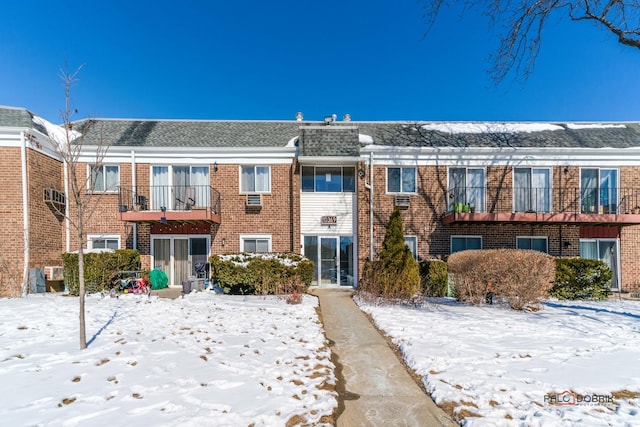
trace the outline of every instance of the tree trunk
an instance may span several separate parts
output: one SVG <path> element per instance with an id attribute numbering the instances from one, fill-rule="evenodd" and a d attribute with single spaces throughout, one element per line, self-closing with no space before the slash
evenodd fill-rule
<path id="1" fill-rule="evenodd" d="M 83 229 L 82 214 L 79 212 L 78 219 L 77 237 L 78 239 L 78 263 L 79 285 L 79 331 L 80 349 L 86 349 L 87 345 L 85 315 L 85 288 L 84 265 L 83 240 Z"/>

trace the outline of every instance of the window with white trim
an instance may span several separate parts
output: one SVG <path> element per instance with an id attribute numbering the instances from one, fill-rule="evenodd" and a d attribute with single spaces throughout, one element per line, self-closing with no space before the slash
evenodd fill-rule
<path id="1" fill-rule="evenodd" d="M 113 249 L 115 250 L 120 248 L 120 235 L 114 234 L 104 235 L 106 234 L 87 234 L 87 245 L 88 249 Z"/>
<path id="2" fill-rule="evenodd" d="M 245 166 L 241 166 L 241 170 L 240 189 L 241 193 L 266 193 L 270 192 L 270 166 L 250 165 Z"/>
<path id="3" fill-rule="evenodd" d="M 301 190 L 304 192 L 355 192 L 355 167 L 327 166 L 302 166 L 302 171 Z"/>
<path id="4" fill-rule="evenodd" d="M 482 249 L 482 236 L 451 236 L 451 254 L 459 251 L 475 249 Z"/>
<path id="5" fill-rule="evenodd" d="M 617 208 L 619 195 L 618 180 L 618 170 L 606 168 L 581 168 L 581 173 L 580 177 L 581 185 L 581 213 L 596 214 L 610 214 L 617 213 Z"/>
<path id="6" fill-rule="evenodd" d="M 271 252 L 272 246 L 272 239 L 271 235 L 240 235 L 240 251 L 245 252 L 262 253 Z"/>
<path id="7" fill-rule="evenodd" d="M 477 212 L 485 212 L 485 193 L 486 187 L 485 170 L 482 168 L 449 168 L 448 173 L 449 184 L 448 205 L 449 211 L 460 212 L 468 212 L 472 209 Z"/>
<path id="8" fill-rule="evenodd" d="M 89 185 L 92 192 L 103 192 L 116 191 L 119 185 L 119 165 L 102 165 L 90 164 L 89 166 L 90 181 Z"/>
<path id="9" fill-rule="evenodd" d="M 417 236 L 413 235 L 405 235 L 404 237 L 404 241 L 406 245 L 410 250 L 415 260 L 418 256 L 417 241 Z"/>
<path id="10" fill-rule="evenodd" d="M 529 236 L 520 236 L 516 238 L 516 249 L 525 249 L 534 250 L 546 253 L 548 253 L 548 241 L 547 237 Z"/>
<path id="11" fill-rule="evenodd" d="M 416 193 L 416 167 L 387 167 L 387 193 Z"/>

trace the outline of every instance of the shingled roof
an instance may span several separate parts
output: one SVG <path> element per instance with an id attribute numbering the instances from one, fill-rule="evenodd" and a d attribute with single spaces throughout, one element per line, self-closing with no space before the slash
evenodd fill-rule
<path id="1" fill-rule="evenodd" d="M 358 124 L 361 133 L 371 136 L 375 145 L 402 147 L 428 147 L 441 148 L 445 147 L 462 148 L 472 147 L 513 148 L 552 147 L 563 148 L 619 148 L 640 147 L 640 125 L 636 123 L 579 123 L 573 124 L 559 123 L 430 123 L 366 122 Z"/>
<path id="2" fill-rule="evenodd" d="M 284 147 L 297 136 L 299 123 L 279 121 L 193 121 L 171 120 L 115 120 L 96 119 L 82 121 L 74 124 L 74 129 L 79 131 L 85 135 L 83 143 L 93 145 L 97 145 L 102 143 L 114 146 L 151 147 Z"/>
<path id="3" fill-rule="evenodd" d="M 46 130 L 40 125 L 33 122 L 34 114 L 24 108 L 14 107 L 0 106 L 0 126 L 3 127 L 29 128 L 36 129 L 41 132 L 46 134 Z"/>

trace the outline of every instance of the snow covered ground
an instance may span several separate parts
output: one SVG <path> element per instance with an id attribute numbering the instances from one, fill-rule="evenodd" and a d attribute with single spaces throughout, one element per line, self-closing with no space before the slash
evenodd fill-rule
<path id="1" fill-rule="evenodd" d="M 87 350 L 78 351 L 78 298 L 52 294 L 34 295 L 24 299 L 0 299 L 0 424 L 7 426 L 145 425 L 218 426 L 283 426 L 289 421 L 307 422 L 313 425 L 330 425 L 332 413 L 337 406 L 334 368 L 320 322 L 316 313 L 317 298 L 305 295 L 302 305 L 290 305 L 275 297 L 252 297 L 226 296 L 203 292 L 172 300 L 129 294 L 116 299 L 93 294 L 87 297 L 87 333 L 90 344 Z"/>
<path id="2" fill-rule="evenodd" d="M 372 305 L 359 301 L 361 308 L 372 315 L 378 327 L 386 332 L 400 348 L 407 364 L 418 373 L 438 405 L 455 407 L 455 415 L 467 426 L 595 426 L 606 425 L 625 426 L 640 425 L 640 302 L 610 300 L 603 302 L 576 302 L 548 301 L 540 312 L 518 312 L 499 305 L 474 307 L 446 299 L 433 299 L 418 308 L 378 305 Z"/>

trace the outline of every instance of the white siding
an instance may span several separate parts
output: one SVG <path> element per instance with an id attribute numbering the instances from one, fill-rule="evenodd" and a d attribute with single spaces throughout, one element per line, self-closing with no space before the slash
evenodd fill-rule
<path id="1" fill-rule="evenodd" d="M 354 227 L 353 225 L 354 219 L 353 215 L 356 193 L 332 193 L 310 192 L 302 192 L 300 201 L 301 211 L 301 233 L 316 235 L 321 234 L 344 235 L 352 235 Z M 321 217 L 327 215 L 335 215 L 337 218 L 337 225 L 329 227 L 321 225 Z"/>

